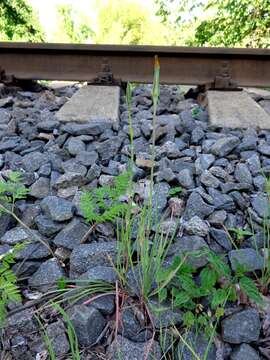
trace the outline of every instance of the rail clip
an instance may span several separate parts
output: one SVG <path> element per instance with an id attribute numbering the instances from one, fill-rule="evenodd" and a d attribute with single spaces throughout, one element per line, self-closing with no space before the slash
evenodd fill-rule
<path id="1" fill-rule="evenodd" d="M 210 88 L 210 89 L 214 90 L 229 91 L 241 91 L 242 89 L 238 87 L 238 85 L 236 81 L 232 80 L 230 73 L 229 65 L 229 61 L 224 61 L 221 66 L 220 70 L 217 74 L 215 78 L 213 83 L 211 83 Z"/>
<path id="2" fill-rule="evenodd" d="M 101 70 L 97 75 L 97 77 L 93 79 L 88 82 L 89 85 L 97 85 L 116 86 L 121 86 L 121 80 L 119 79 L 115 79 L 110 65 L 107 58 L 103 58 L 103 61 L 101 65 Z"/>

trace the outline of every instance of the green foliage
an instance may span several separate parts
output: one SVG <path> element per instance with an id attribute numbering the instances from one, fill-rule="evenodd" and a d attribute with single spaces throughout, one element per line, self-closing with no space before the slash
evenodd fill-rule
<path id="1" fill-rule="evenodd" d="M 80 360 L 80 354 L 78 341 L 74 328 L 70 319 L 68 315 L 64 309 L 59 305 L 57 304 L 53 304 L 54 308 L 62 315 L 64 321 L 65 321 L 67 328 L 67 333 L 70 346 L 71 353 L 72 357 L 73 360 Z"/>
<path id="2" fill-rule="evenodd" d="M 236 301 L 238 289 L 250 299 L 258 303 L 262 301 L 261 296 L 253 280 L 246 276 L 244 270 L 240 268 L 233 274 L 224 257 L 217 255 L 210 251 L 191 252 L 188 257 L 207 257 L 209 263 L 198 272 L 186 262 L 183 262 L 180 257 L 176 257 L 172 265 L 164 271 L 160 272 L 156 278 L 159 287 L 162 288 L 162 282 L 169 277 L 177 268 L 177 272 L 170 282 L 167 287 L 167 291 L 162 290 L 159 294 L 159 300 L 164 301 L 167 297 L 172 298 L 173 306 L 187 310 L 184 319 L 185 326 L 191 326 L 196 325 L 204 327 L 206 331 L 212 332 L 213 328 L 213 319 L 217 319 L 223 315 L 224 311 L 224 307 L 227 301 Z M 203 305 L 201 303 L 210 305 Z"/>
<path id="3" fill-rule="evenodd" d="M 116 220 L 119 216 L 123 214 L 127 207 L 127 204 L 119 201 L 120 197 L 126 194 L 129 184 L 129 180 L 131 176 L 130 172 L 125 172 L 114 178 L 114 183 L 111 187 L 110 185 L 100 187 L 88 192 L 85 192 L 82 196 L 80 202 L 80 207 L 83 212 L 85 218 L 88 222 L 93 223 L 99 223 L 107 221 L 112 221 Z"/>
<path id="4" fill-rule="evenodd" d="M 61 314 L 66 325 L 66 331 L 68 338 L 72 360 L 79 360 L 81 359 L 80 354 L 79 345 L 77 337 L 72 323 L 66 311 L 58 304 L 52 303 L 52 307 L 58 312 Z M 47 348 L 49 357 L 50 360 L 56 360 L 57 358 L 52 342 L 45 327 L 41 321 L 37 316 L 36 318 L 41 329 L 43 333 L 43 339 Z"/>
<path id="5" fill-rule="evenodd" d="M 245 236 L 250 236 L 254 235 L 254 233 L 250 231 L 244 229 L 238 228 L 229 228 L 228 230 L 233 233 L 234 233 L 236 237 L 235 242 L 236 240 L 237 245 L 241 245 L 241 244 L 245 238 Z"/>
<path id="6" fill-rule="evenodd" d="M 183 190 L 182 187 L 178 186 L 177 187 L 171 188 L 169 192 L 169 195 L 172 196 L 180 194 Z"/>
<path id="7" fill-rule="evenodd" d="M 15 262 L 15 256 L 18 252 L 24 248 L 25 243 L 20 243 L 22 244 L 17 244 L 10 250 L 6 253 L 0 256 L 0 326 L 3 325 L 6 317 L 7 311 L 6 306 L 7 308 L 8 303 L 12 302 L 18 302 L 21 300 L 20 289 L 16 286 L 17 278 L 13 271 L 12 271 L 11 267 Z"/>
<path id="8" fill-rule="evenodd" d="M 204 21 L 197 27 L 195 37 L 198 45 L 230 46 L 261 47 L 270 47 L 270 4 L 269 0 L 210 0 L 204 10 L 211 10 L 214 14 Z"/>
<path id="9" fill-rule="evenodd" d="M 17 199 L 18 200 L 25 199 L 29 190 L 25 188 L 25 186 L 21 184 L 21 174 L 17 172 L 11 172 L 8 176 L 8 177 L 7 181 L 0 181 L 0 200 L 2 203 L 0 206 L 0 211 L 5 211 L 3 204 L 7 204 L 8 203 L 14 205 Z"/>
<path id="10" fill-rule="evenodd" d="M 37 17 L 32 8 L 27 2 L 26 0 L 1 0 L 0 5 L 0 40 L 3 41 L 7 40 L 18 41 L 44 41 L 44 36 L 38 21 Z"/>
<path id="11" fill-rule="evenodd" d="M 61 41 L 64 41 L 72 43 L 83 43 L 87 41 L 94 36 L 94 32 L 91 28 L 88 23 L 89 20 L 85 18 L 82 14 L 75 10 L 71 4 L 65 5 L 58 5 L 57 8 L 58 14 L 60 18 L 60 23 Z"/>
<path id="12" fill-rule="evenodd" d="M 161 24 L 158 18 L 153 17 L 147 7 L 137 3 L 135 1 L 109 0 L 106 5 L 100 6 L 98 16 L 98 30 L 94 39 L 95 43 L 116 44 L 145 45 L 163 45 L 174 44 L 176 39 L 173 30 Z"/>
<path id="13" fill-rule="evenodd" d="M 155 0 L 159 7 L 158 13 L 162 18 L 164 22 L 174 24 L 176 30 L 180 36 L 187 28 L 191 35 L 184 38 L 184 43 L 188 45 L 203 46 L 201 45 L 233 47 L 237 46 L 250 47 L 270 47 L 270 0 L 198 0 L 194 1 L 190 0 Z"/>

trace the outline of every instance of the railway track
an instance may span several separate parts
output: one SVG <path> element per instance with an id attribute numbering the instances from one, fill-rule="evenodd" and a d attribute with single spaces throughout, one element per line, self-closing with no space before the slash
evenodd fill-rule
<path id="1" fill-rule="evenodd" d="M 202 85 L 209 84 L 214 88 L 224 89 L 228 88 L 232 89 L 238 86 L 253 86 L 262 87 L 270 85 L 270 50 L 260 49 L 197 48 L 187 47 L 100 45 L 43 44 L 15 43 L 1 42 L 0 47 L 0 66 L 6 75 L 13 75 L 16 79 L 93 81 L 98 78 L 105 82 L 111 80 L 113 75 L 114 79 L 125 82 L 130 81 L 148 83 L 152 82 L 153 64 L 153 57 L 158 54 L 161 64 L 161 82 L 168 84 L 193 84 Z"/>

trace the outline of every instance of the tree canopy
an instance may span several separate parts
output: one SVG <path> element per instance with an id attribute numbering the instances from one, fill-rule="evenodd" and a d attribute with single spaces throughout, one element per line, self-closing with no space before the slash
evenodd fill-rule
<path id="1" fill-rule="evenodd" d="M 181 0 L 155 0 L 159 6 L 158 14 L 162 16 L 165 22 L 173 21 L 177 27 L 179 32 L 183 31 L 183 23 L 189 23 L 194 29 L 194 36 L 192 40 L 193 45 L 232 46 L 257 47 L 270 47 L 270 0 L 207 0 L 201 1 Z"/>
<path id="2" fill-rule="evenodd" d="M 59 33 L 61 34 L 60 41 L 64 41 L 72 43 L 81 43 L 85 42 L 89 39 L 94 36 L 94 32 L 88 24 L 89 20 L 85 18 L 81 13 L 77 11 L 69 4 L 65 5 L 60 5 L 56 8 L 60 17 L 59 27 L 60 29 Z"/>
<path id="3" fill-rule="evenodd" d="M 0 40 L 10 40 L 17 41 L 15 40 L 28 41 L 44 41 L 44 35 L 39 24 L 38 19 L 31 6 L 24 0 L 0 0 Z"/>
<path id="4" fill-rule="evenodd" d="M 175 44 L 176 38 L 172 29 L 162 24 L 159 19 L 149 12 L 147 8 L 142 6 L 134 1 L 110 0 L 104 6 L 100 7 L 98 17 L 98 30 L 95 39 L 95 43 L 122 44 L 147 44 L 151 45 L 158 44 Z"/>

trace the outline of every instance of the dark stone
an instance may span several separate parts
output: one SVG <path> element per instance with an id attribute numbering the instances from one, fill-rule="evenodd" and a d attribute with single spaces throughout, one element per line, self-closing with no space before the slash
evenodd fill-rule
<path id="1" fill-rule="evenodd" d="M 74 156 L 85 150 L 86 147 L 83 141 L 79 138 L 77 138 L 71 137 L 68 142 L 68 150 L 70 154 Z"/>
<path id="2" fill-rule="evenodd" d="M 101 159 L 101 161 L 106 161 L 112 159 L 118 152 L 122 143 L 122 139 L 118 137 L 114 137 L 112 138 L 107 140 L 97 145 L 97 151 Z"/>
<path id="3" fill-rule="evenodd" d="M 232 250 L 232 244 L 228 235 L 227 232 L 221 229 L 219 229 L 211 228 L 210 233 L 211 237 L 221 246 L 226 250 L 228 251 Z"/>
<path id="4" fill-rule="evenodd" d="M 31 260 L 32 259 L 41 259 L 46 258 L 51 254 L 48 248 L 44 245 L 41 243 L 37 242 L 35 243 L 31 243 L 27 245 L 21 250 L 16 254 L 15 258 L 20 260 L 27 259 Z"/>
<path id="5" fill-rule="evenodd" d="M 83 238 L 89 230 L 89 226 L 83 223 L 78 219 L 74 218 L 71 222 L 60 231 L 54 239 L 53 241 L 55 245 L 64 247 L 71 250 L 75 248 L 77 246 L 79 246 Z"/>
<path id="6" fill-rule="evenodd" d="M 195 191 L 193 192 L 192 192 L 187 201 L 186 205 L 186 209 L 184 213 L 184 219 L 187 220 L 191 219 L 192 217 L 197 216 L 203 219 L 208 216 L 214 211 L 214 207 L 205 203 L 200 195 Z"/>
<path id="7" fill-rule="evenodd" d="M 98 155 L 96 151 L 81 151 L 76 157 L 76 161 L 83 165 L 87 167 L 90 166 L 91 166 L 96 163 L 98 159 Z"/>
<path id="8" fill-rule="evenodd" d="M 143 329 L 142 325 L 140 323 L 136 318 L 135 314 L 131 307 L 126 309 L 124 309 L 121 313 L 121 318 L 120 327 L 119 325 L 118 333 L 132 341 L 141 343 L 146 341 L 150 339 L 152 335 L 151 331 L 147 329 Z"/>
<path id="9" fill-rule="evenodd" d="M 67 339 L 65 326 L 62 321 L 59 320 L 51 324 L 50 323 L 46 329 L 47 334 L 54 352 L 55 352 L 55 355 L 60 357 L 68 353 L 70 348 L 68 339 Z"/>
<path id="10" fill-rule="evenodd" d="M 269 206 L 268 199 L 267 195 L 266 195 L 262 193 L 257 193 L 256 195 L 252 196 L 251 201 L 252 207 L 261 218 L 265 218 L 268 216 L 269 212 Z"/>
<path id="11" fill-rule="evenodd" d="M 29 308 L 20 311 L 8 317 L 7 322 L 7 326 L 17 330 L 18 331 L 22 332 L 24 335 L 29 334 L 37 330 L 38 327 L 34 318 L 34 309 Z"/>
<path id="12" fill-rule="evenodd" d="M 76 160 L 75 159 L 71 159 L 66 161 L 63 164 L 63 170 L 67 173 L 75 173 L 79 174 L 83 177 L 86 175 L 87 171 L 87 167 L 81 164 Z"/>
<path id="13" fill-rule="evenodd" d="M 29 234 L 23 227 L 19 226 L 16 227 L 6 232 L 1 238 L 1 243 L 5 244 L 14 245 L 18 243 L 25 242 L 23 241 L 31 240 L 31 236 Z"/>
<path id="14" fill-rule="evenodd" d="M 199 359 L 216 360 L 216 350 L 214 345 L 210 345 L 208 349 L 209 341 L 202 332 L 197 334 L 190 332 L 184 337 L 186 343 L 180 340 L 175 352 L 175 358 L 183 360 L 193 360 L 194 358 L 191 350 L 192 348 L 196 355 Z"/>
<path id="15" fill-rule="evenodd" d="M 57 281 L 65 276 L 65 274 L 63 270 L 59 264 L 55 259 L 51 259 L 41 264 L 41 265 L 37 271 L 28 279 L 28 283 L 30 287 L 34 288 L 40 290 L 38 291 L 46 292 L 50 289 L 56 287 L 57 283 Z"/>
<path id="16" fill-rule="evenodd" d="M 210 188 L 208 191 L 213 200 L 213 205 L 215 208 L 215 210 L 222 210 L 231 211 L 235 210 L 235 205 L 233 200 L 231 196 L 224 194 L 223 194 L 219 191 L 215 189 Z"/>
<path id="17" fill-rule="evenodd" d="M 223 341 L 233 344 L 241 344 L 242 342 L 249 343 L 253 342 L 258 340 L 260 333 L 261 324 L 258 311 L 254 309 L 249 309 L 236 313 L 226 318 L 221 322 L 222 332 Z"/>
<path id="18" fill-rule="evenodd" d="M 133 342 L 119 335 L 118 335 L 116 339 L 112 342 L 107 351 L 107 355 L 110 360 L 142 360 L 142 359 L 147 360 L 155 359 L 156 360 L 161 360 L 161 350 L 159 344 L 155 341 L 150 341 L 143 343 L 139 343 Z M 147 352 L 148 356 L 146 357 Z"/>
<path id="19" fill-rule="evenodd" d="M 50 191 L 50 181 L 49 179 L 44 177 L 40 177 L 36 182 L 31 185 L 29 195 L 34 197 L 38 199 L 41 199 L 49 195 Z"/>
<path id="20" fill-rule="evenodd" d="M 37 226 L 40 233 L 46 236 L 50 236 L 53 235 L 58 232 L 62 229 L 63 225 L 53 221 L 49 218 L 43 215 L 40 215 L 35 218 L 35 222 Z"/>
<path id="21" fill-rule="evenodd" d="M 167 256 L 177 255 L 178 256 L 184 256 L 185 254 L 200 250 L 205 250 L 209 249 L 207 244 L 203 238 L 198 236 L 181 236 L 183 237 L 178 237 L 174 243 L 169 247 L 168 251 Z M 188 256 L 187 258 L 187 262 L 193 266 L 194 268 L 198 268 L 204 266 L 208 261 L 206 257 L 204 256 L 198 257 Z"/>
<path id="22" fill-rule="evenodd" d="M 117 251 L 117 246 L 116 242 L 112 241 L 113 242 L 103 242 L 87 244 L 83 244 L 73 249 L 70 259 L 70 276 L 75 277 L 80 275 L 86 272 L 89 268 L 93 268 L 97 266 L 111 266 L 111 261 L 116 261 Z"/>
<path id="23" fill-rule="evenodd" d="M 44 163 L 48 162 L 48 159 L 45 154 L 38 152 L 33 152 L 26 155 L 22 158 L 22 164 L 25 170 L 29 172 L 33 172 L 38 170 Z"/>
<path id="24" fill-rule="evenodd" d="M 67 172 L 59 177 L 57 179 L 54 184 L 54 188 L 57 190 L 62 189 L 64 189 L 75 186 L 81 186 L 85 184 L 85 177 L 80 173 Z"/>
<path id="25" fill-rule="evenodd" d="M 111 315 L 114 313 L 115 309 L 115 297 L 114 295 L 106 294 L 105 292 L 104 296 L 94 299 L 96 300 L 91 301 L 91 305 L 101 312 L 104 316 Z"/>
<path id="26" fill-rule="evenodd" d="M 87 173 L 86 178 L 89 182 L 91 182 L 99 177 L 101 173 L 101 169 L 98 165 L 94 164 L 90 167 L 90 168 Z"/>
<path id="27" fill-rule="evenodd" d="M 168 302 L 160 304 L 158 300 L 154 299 L 149 300 L 150 313 L 151 311 L 152 320 L 156 329 L 160 330 L 162 328 L 167 328 L 173 326 L 181 325 L 183 321 L 183 313 L 179 311 L 176 311 L 171 309 L 172 305 Z"/>
<path id="28" fill-rule="evenodd" d="M 224 137 L 217 140 L 211 148 L 211 152 L 215 155 L 221 157 L 227 156 L 229 153 L 239 145 L 240 141 L 238 137 L 234 136 L 226 136 L 228 137 Z"/>
<path id="29" fill-rule="evenodd" d="M 39 122 L 37 126 L 37 128 L 39 131 L 48 132 L 53 132 L 54 129 L 58 129 L 60 124 L 59 123 L 58 121 L 52 120 L 44 120 L 46 121 Z"/>
<path id="30" fill-rule="evenodd" d="M 252 176 L 247 165 L 242 163 L 238 163 L 236 166 L 234 175 L 236 180 L 241 183 L 245 183 L 252 184 Z"/>
<path id="31" fill-rule="evenodd" d="M 224 184 L 222 182 L 221 184 L 221 188 L 223 193 L 228 193 L 232 191 L 252 191 L 253 188 L 251 184 L 245 183 L 238 183 L 228 182 Z"/>
<path id="32" fill-rule="evenodd" d="M 94 136 L 102 134 L 106 129 L 110 129 L 112 125 L 111 123 L 107 122 L 90 122 L 92 123 L 82 124 L 72 123 L 68 124 L 63 127 L 63 131 L 75 136 L 82 135 L 92 135 Z"/>
<path id="33" fill-rule="evenodd" d="M 188 169 L 182 169 L 177 176 L 178 181 L 181 186 L 187 189 L 191 189 L 195 187 L 195 182 L 194 184 L 193 176 L 192 172 Z"/>
<path id="34" fill-rule="evenodd" d="M 81 346 L 85 346 L 89 347 L 95 344 L 102 332 L 106 324 L 106 322 L 104 318 L 101 314 L 96 308 L 92 306 L 80 305 L 75 305 L 68 313 L 69 316 L 74 328 L 78 341 Z"/>
<path id="35" fill-rule="evenodd" d="M 260 256 L 256 250 L 250 248 L 246 248 L 246 249 L 233 250 L 229 252 L 229 258 L 233 272 L 237 270 L 237 266 L 239 266 L 243 267 L 246 271 L 250 271 L 261 270 L 264 266 L 264 260 L 262 256 Z"/>
<path id="36" fill-rule="evenodd" d="M 235 349 L 232 353 L 230 357 L 231 360 L 260 360 L 260 356 L 259 355 L 250 345 L 246 344 L 241 344 L 240 346 Z"/>
<path id="37" fill-rule="evenodd" d="M 109 283 L 115 283 L 118 278 L 118 274 L 117 273 L 113 267 L 105 266 L 97 266 L 93 268 L 91 268 L 86 272 L 82 274 L 79 278 L 79 280 L 86 280 L 87 282 L 96 281 L 103 281 Z"/>
<path id="38" fill-rule="evenodd" d="M 74 213 L 74 206 L 71 202 L 61 198 L 59 198 L 55 196 L 49 196 L 42 200 L 41 204 L 41 208 L 45 214 L 47 216 L 53 220 L 54 221 L 59 221 L 59 222 L 68 220 L 72 218 Z"/>

